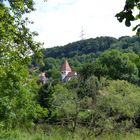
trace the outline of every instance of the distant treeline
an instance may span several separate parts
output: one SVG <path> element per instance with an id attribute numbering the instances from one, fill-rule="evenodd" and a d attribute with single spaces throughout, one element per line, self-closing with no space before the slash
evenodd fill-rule
<path id="1" fill-rule="evenodd" d="M 59 46 L 52 48 L 43 49 L 42 51 L 44 55 L 45 58 L 51 57 L 56 58 L 64 58 L 62 57 L 70 58 L 78 55 L 79 56 L 84 54 L 88 54 L 92 53 L 97 54 L 106 50 L 116 49 L 121 51 L 124 52 L 134 52 L 137 54 L 139 54 L 140 52 L 140 37 L 136 36 L 131 37 L 127 36 L 124 36 L 117 39 L 112 37 L 98 37 L 94 39 L 90 38 L 92 39 L 83 40 L 67 44 L 68 45 L 63 46 Z"/>

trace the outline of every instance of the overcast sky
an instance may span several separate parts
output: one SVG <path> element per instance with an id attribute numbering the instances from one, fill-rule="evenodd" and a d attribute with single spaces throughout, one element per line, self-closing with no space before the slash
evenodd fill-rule
<path id="1" fill-rule="evenodd" d="M 134 34 L 134 32 L 132 32 L 132 27 L 128 28 L 123 24 L 118 22 L 115 16 L 116 13 L 122 10 L 125 2 L 125 0 L 49 0 L 45 2 L 47 0 L 35 0 L 36 3 L 35 8 L 36 6 L 36 11 L 30 14 L 30 19 L 35 22 L 34 23 L 33 25 L 30 25 L 31 30 L 36 31 L 40 34 L 39 35 L 35 40 L 42 42 L 44 42 L 44 47 L 50 47 L 64 45 L 75 41 L 80 40 L 80 36 L 82 28 L 83 28 L 85 34 L 84 39 L 99 37 L 100 36 L 110 36 L 115 37 L 117 38 L 121 36 L 130 35 L 130 36 Z"/>

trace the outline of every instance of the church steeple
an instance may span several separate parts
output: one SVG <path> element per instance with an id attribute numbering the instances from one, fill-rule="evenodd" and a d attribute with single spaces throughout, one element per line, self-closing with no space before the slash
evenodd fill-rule
<path id="1" fill-rule="evenodd" d="M 73 71 L 72 70 L 67 60 L 65 60 L 61 68 L 61 77 L 63 82 L 67 82 L 72 78 L 77 77 L 77 72 Z"/>
<path id="2" fill-rule="evenodd" d="M 65 61 L 61 68 L 61 72 L 64 71 L 72 71 L 72 70 L 67 60 L 65 60 Z"/>
<path id="3" fill-rule="evenodd" d="M 67 60 L 65 60 L 61 68 L 61 76 L 63 83 L 65 81 L 68 74 L 68 73 L 72 72 L 72 70 Z"/>

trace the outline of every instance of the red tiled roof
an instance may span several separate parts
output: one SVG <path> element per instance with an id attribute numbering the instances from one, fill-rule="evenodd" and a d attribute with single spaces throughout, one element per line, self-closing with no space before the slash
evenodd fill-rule
<path id="1" fill-rule="evenodd" d="M 73 77 L 77 75 L 76 72 L 69 72 L 67 76 L 68 77 Z"/>
<path id="2" fill-rule="evenodd" d="M 70 66 L 67 60 L 65 60 L 65 61 L 61 68 L 61 71 L 72 71 Z"/>

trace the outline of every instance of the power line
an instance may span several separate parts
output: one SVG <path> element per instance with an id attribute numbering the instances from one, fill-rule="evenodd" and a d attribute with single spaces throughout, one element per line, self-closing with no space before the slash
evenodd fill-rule
<path id="1" fill-rule="evenodd" d="M 83 26 L 80 33 L 80 39 L 83 40 L 85 39 L 85 34 L 86 36 L 85 31 L 83 28 Z"/>

